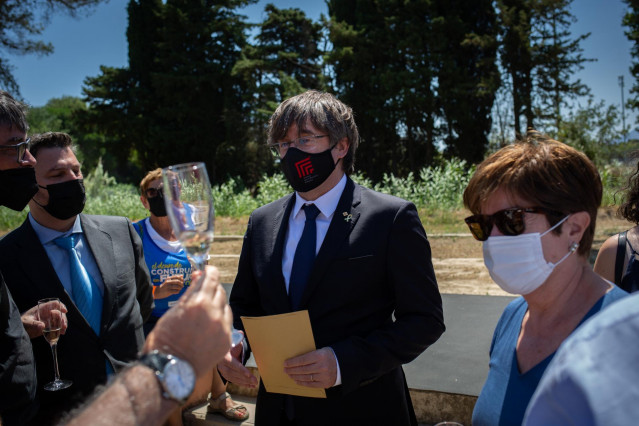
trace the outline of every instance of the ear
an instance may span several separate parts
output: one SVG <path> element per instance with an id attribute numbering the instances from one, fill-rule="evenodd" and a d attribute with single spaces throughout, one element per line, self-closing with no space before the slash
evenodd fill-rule
<path id="1" fill-rule="evenodd" d="M 562 233 L 566 232 L 569 237 L 571 241 L 579 243 L 589 226 L 591 221 L 590 216 L 587 212 L 583 211 L 580 212 L 572 213 L 563 225 Z"/>
<path id="2" fill-rule="evenodd" d="M 145 208 L 145 209 L 150 211 L 150 206 L 147 199 L 145 197 L 141 195 L 140 198 L 140 200 Z"/>
<path id="3" fill-rule="evenodd" d="M 350 145 L 350 141 L 345 137 L 338 141 L 333 150 L 335 153 L 337 158 L 342 158 L 346 156 L 348 152 Z"/>

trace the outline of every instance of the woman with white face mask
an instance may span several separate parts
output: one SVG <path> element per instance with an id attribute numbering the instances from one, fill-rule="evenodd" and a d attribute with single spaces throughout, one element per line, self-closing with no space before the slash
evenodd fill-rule
<path id="1" fill-rule="evenodd" d="M 595 221 L 602 194 L 601 180 L 593 163 L 582 153 L 560 142 L 549 139 L 534 131 L 529 131 L 526 139 L 501 149 L 479 164 L 464 193 L 464 204 L 474 215 L 465 219 L 474 237 L 483 242 L 484 261 L 494 281 L 507 292 L 522 295 L 506 307 L 497 325 L 491 345 L 489 374 L 473 411 L 473 425 L 521 424 L 528 403 L 540 379 L 561 343 L 585 320 L 627 293 L 595 274 L 588 261 L 595 228 Z"/>

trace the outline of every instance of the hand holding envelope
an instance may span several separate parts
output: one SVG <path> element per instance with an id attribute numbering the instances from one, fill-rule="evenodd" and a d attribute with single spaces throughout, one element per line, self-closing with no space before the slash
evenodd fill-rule
<path id="1" fill-rule="evenodd" d="M 268 392 L 279 393 L 309 397 L 325 398 L 326 394 L 324 390 L 323 380 L 312 387 L 306 382 L 314 381 L 315 377 L 306 376 L 304 372 L 308 365 L 313 365 L 313 371 L 316 367 L 315 362 L 324 359 L 326 350 L 334 358 L 330 349 L 325 347 L 317 352 L 307 310 L 284 314 L 259 317 L 241 317 L 260 375 L 265 387 Z M 297 383 L 285 372 L 286 360 L 294 375 L 300 379 Z M 328 380 L 328 366 L 326 366 L 326 373 L 319 373 Z"/>
<path id="2" fill-rule="evenodd" d="M 331 387 L 335 384 L 337 375 L 337 362 L 333 351 L 330 348 L 326 347 L 321 349 L 310 352 L 306 354 L 285 360 L 284 371 L 299 385 L 325 389 Z"/>

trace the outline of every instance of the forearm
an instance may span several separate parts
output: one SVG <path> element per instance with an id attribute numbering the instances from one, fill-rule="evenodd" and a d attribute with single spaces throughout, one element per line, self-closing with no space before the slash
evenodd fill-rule
<path id="1" fill-rule="evenodd" d="M 141 365 L 135 365 L 124 372 L 93 401 L 78 413 L 66 424 L 70 426 L 87 424 L 96 425 L 161 425 L 171 412 L 179 405 L 175 402 L 162 397 L 162 390 L 159 382 L 151 369 Z"/>

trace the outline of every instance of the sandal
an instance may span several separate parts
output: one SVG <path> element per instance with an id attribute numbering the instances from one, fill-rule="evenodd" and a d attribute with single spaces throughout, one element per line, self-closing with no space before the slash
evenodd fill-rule
<path id="1" fill-rule="evenodd" d="M 246 407 L 240 404 L 233 403 L 233 407 L 226 409 L 225 399 L 231 399 L 231 395 L 227 392 L 221 393 L 221 395 L 214 399 L 209 396 L 208 401 L 207 412 L 212 413 L 218 413 L 223 415 L 227 419 L 233 421 L 243 421 L 249 418 L 249 413 Z M 220 402 L 222 403 L 222 407 L 216 407 Z"/>

